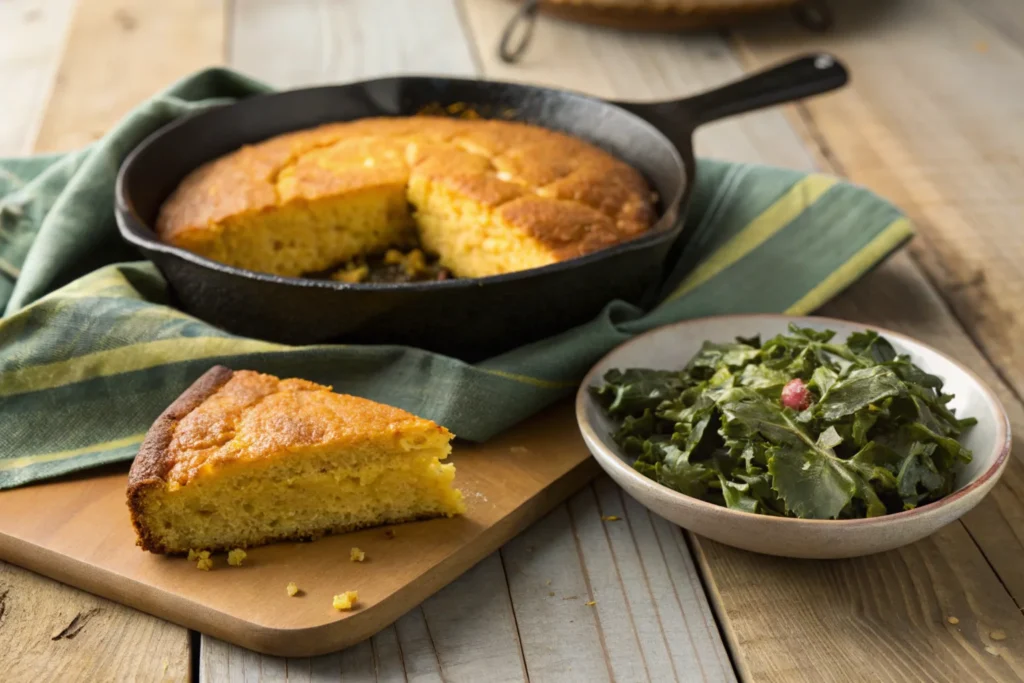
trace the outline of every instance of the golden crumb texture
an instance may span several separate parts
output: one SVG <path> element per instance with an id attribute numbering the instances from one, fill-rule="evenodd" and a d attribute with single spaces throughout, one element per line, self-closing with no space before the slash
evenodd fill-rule
<path id="1" fill-rule="evenodd" d="M 285 134 L 241 149 L 205 164 L 186 177 L 162 207 L 157 220 L 157 234 L 165 242 L 235 267 L 288 276 L 316 274 L 359 256 L 417 240 L 457 277 L 481 277 L 537 267 L 581 256 L 639 236 L 653 224 L 655 214 L 651 190 L 637 170 L 584 140 L 519 122 L 418 116 L 361 119 Z"/>
<path id="2" fill-rule="evenodd" d="M 358 599 L 358 591 L 346 591 L 346 592 L 333 596 L 332 604 L 335 609 L 341 611 L 347 611 L 354 608 Z"/>
<path id="3" fill-rule="evenodd" d="M 443 427 L 402 410 L 357 397 L 334 393 L 328 387 L 299 379 L 282 379 L 250 371 L 234 371 L 217 365 L 200 378 L 156 420 L 145 439 L 129 475 L 128 503 L 140 547 L 158 553 L 189 553 L 190 559 L 199 559 L 197 552 L 228 549 L 228 563 L 238 566 L 245 557 L 244 548 L 282 539 L 307 539 L 359 528 L 462 513 L 465 508 L 460 491 L 454 488 L 455 465 L 441 463 L 449 454 L 452 434 Z"/>

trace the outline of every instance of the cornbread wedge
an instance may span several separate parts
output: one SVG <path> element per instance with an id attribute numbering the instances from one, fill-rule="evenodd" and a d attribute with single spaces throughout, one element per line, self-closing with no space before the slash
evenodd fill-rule
<path id="1" fill-rule="evenodd" d="M 159 417 L 149 431 L 130 471 L 127 499 L 140 547 L 154 553 L 185 553 L 192 549 L 217 550 L 248 547 L 286 539 L 304 539 L 376 525 L 458 514 L 465 511 L 461 493 L 453 487 L 454 465 L 440 463 L 450 452 L 451 433 L 443 427 L 402 410 L 352 396 L 333 393 L 330 388 L 300 379 L 280 379 L 269 375 L 217 366 L 202 376 Z"/>
<path id="2" fill-rule="evenodd" d="M 642 235 L 651 226 L 655 215 L 651 192 L 644 178 L 633 168 L 584 140 L 519 122 L 417 116 L 367 119 L 326 125 L 283 135 L 241 149 L 207 163 L 188 175 L 162 207 L 155 227 L 162 241 L 229 265 L 272 274 L 297 276 L 331 269 L 351 259 L 415 241 L 440 258 L 440 264 L 457 277 L 481 277 L 534 268 L 581 256 Z"/>

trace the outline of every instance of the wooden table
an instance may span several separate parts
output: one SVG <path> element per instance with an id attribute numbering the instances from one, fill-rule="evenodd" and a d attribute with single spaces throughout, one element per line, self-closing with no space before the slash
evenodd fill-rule
<path id="1" fill-rule="evenodd" d="M 910 248 L 856 284 L 822 312 L 902 330 L 959 358 L 996 389 L 1019 433 L 1024 433 L 1024 266 L 1024 15 L 1018 0 L 833 0 L 837 27 L 829 34 L 809 34 L 781 18 L 725 34 L 635 35 L 544 21 L 523 63 L 509 67 L 495 58 L 495 41 L 511 9 L 505 0 L 175 0 L 4 0 L 0 13 L 0 154 L 73 148 L 95 138 L 136 103 L 173 80 L 207 64 L 227 64 L 282 87 L 357 79 L 395 72 L 434 72 L 553 84 L 617 98 L 662 98 L 705 88 L 777 59 L 816 48 L 834 51 L 852 67 L 853 84 L 839 94 L 710 126 L 698 135 L 699 154 L 833 172 L 873 188 L 910 212 L 921 233 Z M 744 680 L 807 681 L 1022 680 L 1024 674 L 1024 448 L 1018 439 L 1005 478 L 979 509 L 920 543 L 882 555 L 836 562 L 793 561 L 753 555 L 683 534 L 624 497 L 607 479 L 600 479 L 451 585 L 369 641 L 343 652 L 315 659 L 282 660 L 247 652 L 0 562 L 0 677 L 4 680 L 459 681 Z M 598 511 L 626 518 L 620 523 L 594 524 Z"/>

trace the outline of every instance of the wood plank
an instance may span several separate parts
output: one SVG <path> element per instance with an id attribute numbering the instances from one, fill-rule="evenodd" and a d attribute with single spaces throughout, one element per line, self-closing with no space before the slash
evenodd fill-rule
<path id="1" fill-rule="evenodd" d="M 998 535 L 1003 545 L 983 543 L 984 555 L 959 522 L 920 544 L 893 553 L 846 562 L 816 563 L 773 560 L 695 540 L 739 669 L 747 677 L 759 680 L 872 680 L 887 673 L 894 680 L 918 680 L 920 671 L 933 671 L 937 665 L 947 678 L 965 680 L 988 677 L 1008 680 L 1021 674 L 1019 658 L 997 642 L 1020 642 L 1021 614 L 1006 588 L 1016 593 L 1021 582 L 1022 478 L 1015 464 L 1000 487 L 966 521 L 972 533 Z M 893 327 L 947 349 L 980 373 L 1012 407 L 1015 423 L 1024 424 L 1024 412 L 907 256 L 903 255 L 873 273 L 825 312 Z M 662 42 L 620 33 L 600 42 L 584 28 L 551 22 L 538 29 L 530 53 L 537 70 L 550 66 L 548 82 L 554 85 L 606 84 L 619 80 L 632 83 L 660 84 L 663 77 L 651 55 L 667 49 Z M 488 55 L 505 11 L 498 3 L 465 3 L 487 75 L 509 69 Z M 776 145 L 800 145 L 798 134 L 779 137 L 749 133 L 754 160 L 779 164 L 787 163 L 775 150 Z M 590 57 L 560 68 L 555 65 L 556 47 L 575 41 L 590 47 Z M 746 129 L 777 126 L 783 115 L 775 111 L 749 115 L 736 123 Z M 969 638 L 955 629 L 943 636 L 944 611 L 956 609 L 972 631 Z M 847 582 L 852 575 L 893 576 L 898 588 Z M 679 57 L 671 62 L 681 65 L 696 43 L 689 37 L 674 44 Z M 834 655 L 834 648 L 822 646 L 825 638 L 833 638 L 859 657 Z M 705 150 L 714 148 L 722 127 L 704 130 Z M 991 629 L 1015 633 L 1005 641 L 990 641 Z M 597 93 L 621 98 L 636 91 L 609 89 Z M 875 57 L 882 64 L 892 60 L 879 45 Z M 788 161 L 808 153 L 794 150 L 784 156 Z M 870 629 L 863 623 L 869 601 Z M 828 155 L 815 155 L 813 160 L 825 164 Z M 701 71 L 690 70 L 691 77 L 701 79 Z M 742 70 L 734 63 L 733 78 Z M 629 76 L 609 75 L 616 70 Z"/>
<path id="2" fill-rule="evenodd" d="M 89 680 L 94 681 L 187 681 L 189 677 L 189 639 L 184 629 L 140 613 L 104 599 L 73 589 L 14 566 L 0 562 L 0 672 L 0 678 L 8 682 Z"/>
<path id="3" fill-rule="evenodd" d="M 282 88 L 293 88 L 316 84 L 366 79 L 398 73 L 441 73 L 450 75 L 473 76 L 475 68 L 452 0 L 351 0 L 341 3 L 324 0 L 304 0 L 284 3 L 273 0 L 247 0 L 233 3 L 229 65 Z"/>
<path id="4" fill-rule="evenodd" d="M 202 68 L 223 63 L 225 25 L 223 0 L 181 0 L 174 2 L 151 2 L 147 0 L 79 0 L 50 102 L 40 128 L 35 148 L 42 151 L 66 150 L 84 145 L 98 138 L 121 117 L 148 97 L 188 74 Z"/>
<path id="5" fill-rule="evenodd" d="M 750 66 L 761 65 L 794 53 L 829 47 L 847 62 L 853 75 L 850 87 L 832 97 L 813 100 L 802 107 L 803 118 L 831 161 L 854 181 L 869 186 L 906 209 L 922 233 L 912 246 L 914 256 L 954 310 L 966 330 L 1020 397 L 1024 395 L 1024 346 L 1018 342 L 1024 332 L 1024 281 L 1020 267 L 1024 252 L 1020 226 L 1024 211 L 1024 135 L 1019 134 L 1024 110 L 1024 13 L 1018 0 L 945 0 L 925 3 L 889 2 L 836 3 L 836 29 L 825 36 L 796 30 L 786 24 L 767 21 L 738 33 Z"/>
<path id="6" fill-rule="evenodd" d="M 624 495 L 609 479 L 603 477 L 501 549 L 530 680 L 577 681 L 731 681 L 735 679 L 707 602 L 702 599 L 702 589 L 687 550 L 680 554 L 667 524 Z M 662 537 L 655 530 L 661 525 L 667 533 Z M 682 540 L 677 527 L 673 533 Z"/>
<path id="7" fill-rule="evenodd" d="M 436 72 L 469 76 L 476 72 L 454 3 L 433 1 L 420 3 L 356 2 L 329 6 L 314 2 L 292 3 L 284 10 L 279 2 L 251 2 L 235 4 L 230 56 L 231 65 L 285 88 L 315 83 L 373 77 L 397 71 Z M 500 681 L 526 679 L 517 632 L 500 557 L 496 554 L 422 605 L 423 623 L 430 637 L 439 671 L 429 665 L 429 657 L 424 657 L 428 677 L 440 672 L 445 681 Z M 392 648 L 380 648 L 375 640 L 373 651 L 375 664 L 388 668 L 401 661 L 407 674 L 410 668 L 404 643 L 399 657 Z M 396 624 L 399 636 L 407 632 L 406 623 L 419 630 L 418 619 L 408 614 Z M 204 637 L 203 659 L 217 650 L 219 657 L 225 652 Z M 238 658 L 242 652 L 237 648 L 226 651 L 228 657 Z"/>
<path id="8" fill-rule="evenodd" d="M 422 608 L 444 679 L 450 683 L 509 683 L 526 680 L 518 632 L 500 554 L 496 552 L 424 603 Z"/>
<path id="9" fill-rule="evenodd" d="M 190 676 L 190 641 L 185 629 L 45 578 L 0 561 L 0 639 L 16 646 L 0 648 L 0 670 L 7 681 L 69 680 L 134 680 L 187 681 Z M 18 0 L 0 5 L 0 89 L 4 94 L 4 115 L 0 133 L 0 154 L 20 154 L 32 149 L 49 149 L 43 139 L 35 140 L 59 64 L 64 78 L 76 78 L 75 70 L 66 68 L 77 56 L 64 50 L 64 35 L 69 31 L 81 33 L 81 27 L 72 23 L 73 0 Z M 74 129 L 74 121 L 67 121 L 68 130 Z M 56 106 L 51 99 L 47 111 Z M 103 53 L 112 61 L 110 52 Z"/>
<path id="10" fill-rule="evenodd" d="M 496 54 L 499 35 L 515 6 L 501 0 L 463 0 L 462 8 L 474 40 L 483 75 L 489 79 L 526 82 L 572 89 L 610 99 L 643 101 L 675 99 L 732 79 L 743 71 L 739 61 L 717 33 L 687 33 L 684 40 L 675 34 L 633 33 L 544 19 L 538 24 L 529 50 L 520 62 L 508 66 Z M 812 158 L 784 117 L 777 111 L 767 111 L 715 123 L 699 131 L 695 141 L 698 154 L 748 162 L 759 162 L 769 158 L 777 165 L 801 169 L 812 168 Z"/>
<path id="11" fill-rule="evenodd" d="M 529 680 L 535 683 L 547 681 L 612 681 L 614 670 L 628 668 L 628 661 L 615 667 L 605 649 L 607 642 L 599 616 L 589 603 L 595 599 L 582 562 L 567 505 L 563 505 L 504 546 L 501 552 L 520 636 Z"/>
<path id="12" fill-rule="evenodd" d="M 375 682 L 398 677 L 401 672 L 411 681 L 423 682 L 442 680 L 448 683 L 503 683 L 525 679 L 517 634 L 500 557 L 496 552 L 401 618 L 396 624 L 370 639 L 341 652 L 310 659 L 283 660 L 258 654 L 211 637 L 202 638 L 200 680 L 213 682 L 241 680 L 274 683 L 295 680 L 299 672 L 312 683 L 327 683 L 341 679 L 347 683 Z"/>
<path id="13" fill-rule="evenodd" d="M 19 155 L 30 152 L 51 89 L 61 55 L 65 33 L 70 22 L 74 0 L 13 0 L 0 4 L 0 91 L 3 95 L 3 124 L 0 128 L 0 155 Z"/>

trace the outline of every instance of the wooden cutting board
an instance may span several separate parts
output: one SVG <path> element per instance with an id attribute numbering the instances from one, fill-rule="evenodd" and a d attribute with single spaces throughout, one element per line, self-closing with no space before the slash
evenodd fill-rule
<path id="1" fill-rule="evenodd" d="M 249 550 L 243 567 L 228 567 L 224 554 L 216 555 L 214 569 L 206 573 L 184 558 L 158 556 L 137 549 L 125 502 L 127 467 L 0 493 L 0 559 L 213 636 L 267 654 L 296 657 L 313 656 L 345 648 L 376 633 L 454 579 L 588 482 L 599 469 L 580 438 L 570 403 L 566 401 L 483 445 L 456 444 L 452 458 L 457 468 L 456 484 L 465 494 L 468 510 L 466 516 L 392 526 L 393 539 L 380 528 L 329 537 L 310 543 L 283 543 Z M 356 589 L 360 599 L 354 612 L 340 612 L 332 608 L 332 595 Z M 354 546 L 366 551 L 365 563 L 350 562 L 349 553 Z M 286 594 L 286 584 L 294 581 L 302 591 L 294 598 Z"/>

